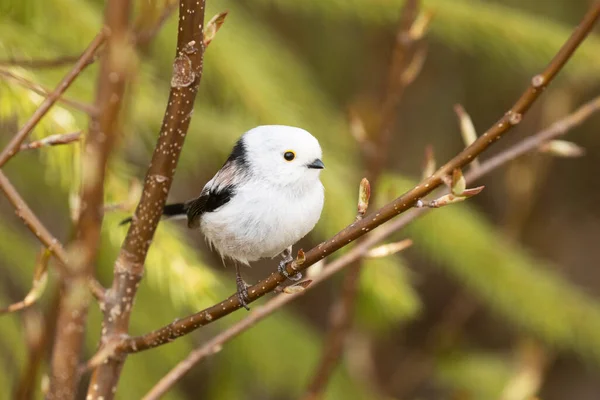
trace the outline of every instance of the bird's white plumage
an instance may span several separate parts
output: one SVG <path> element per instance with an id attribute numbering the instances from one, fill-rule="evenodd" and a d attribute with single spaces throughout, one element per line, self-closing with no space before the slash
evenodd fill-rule
<path id="1" fill-rule="evenodd" d="M 324 190 L 319 178 L 321 169 L 309 168 L 310 163 L 321 162 L 322 153 L 318 140 L 305 130 L 293 127 L 272 125 L 273 126 L 260 126 L 245 133 L 240 140 L 244 150 L 244 159 L 239 161 L 235 167 L 226 165 L 204 188 L 203 192 L 228 185 L 234 186 L 234 194 L 228 202 L 211 212 L 206 212 L 200 216 L 200 228 L 209 242 L 222 256 L 231 258 L 245 264 L 263 258 L 275 257 L 310 232 L 319 220 L 324 201 Z M 294 152 L 295 158 L 288 162 L 284 157 L 285 152 Z"/>

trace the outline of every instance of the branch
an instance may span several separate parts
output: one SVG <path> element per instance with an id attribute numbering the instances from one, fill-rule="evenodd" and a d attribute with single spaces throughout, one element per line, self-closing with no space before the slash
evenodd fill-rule
<path id="1" fill-rule="evenodd" d="M 146 256 L 161 215 L 190 122 L 202 72 L 204 48 L 203 33 L 205 2 L 194 0 L 180 0 L 180 9 L 176 56 L 173 66 L 173 78 L 167 106 L 157 143 L 146 176 L 140 202 L 137 207 L 122 247 L 114 266 L 114 277 L 111 289 L 107 291 L 101 348 L 111 343 L 127 334 L 133 301 L 143 274 L 143 268 Z M 113 388 L 116 388 L 125 357 L 111 357 L 95 369 L 88 390 L 88 397 L 110 399 L 114 397 Z"/>
<path id="2" fill-rule="evenodd" d="M 429 211 L 427 208 L 413 209 L 376 231 L 366 236 L 365 240 L 359 244 L 345 255 L 329 264 L 319 275 L 313 278 L 310 286 L 306 287 L 304 291 L 287 295 L 280 295 L 270 300 L 262 306 L 254 308 L 250 314 L 213 338 L 192 352 L 157 383 L 145 396 L 143 400 L 154 400 L 163 395 L 196 364 L 219 351 L 223 345 L 281 308 L 299 296 L 304 295 L 306 290 L 313 288 L 350 264 L 364 256 L 368 256 L 374 246 Z M 562 135 L 580 124 L 594 113 L 600 110 L 600 96 L 578 108 L 575 112 L 556 122 L 550 127 L 535 134 L 482 163 L 480 168 L 469 172 L 466 176 L 466 180 L 470 184 L 521 155 L 535 151 L 541 143 Z"/>
<path id="3" fill-rule="evenodd" d="M 64 247 L 48 230 L 32 211 L 2 171 L 0 169 L 0 188 L 15 209 L 17 215 L 44 246 L 58 261 L 57 266 L 58 272 L 62 275 L 67 274 L 68 255 Z M 104 290 L 98 282 L 91 278 L 88 283 L 91 292 L 98 300 L 102 300 Z"/>
<path id="4" fill-rule="evenodd" d="M 95 37 L 73 67 L 65 77 L 60 81 L 55 90 L 48 94 L 48 96 L 21 129 L 15 135 L 5 149 L 0 154 L 0 168 L 13 156 L 18 152 L 21 145 L 26 138 L 39 122 L 42 118 L 59 99 L 72 83 L 89 64 L 97 50 L 101 46 L 105 39 L 105 33 L 103 30 Z"/>
<path id="5" fill-rule="evenodd" d="M 60 67 L 71 64 L 75 62 L 79 59 L 79 56 L 63 56 L 52 59 L 35 59 L 12 57 L 8 59 L 4 60 L 0 60 L 0 66 L 16 66 L 26 68 L 40 68 L 38 69 Z"/>
<path id="6" fill-rule="evenodd" d="M 38 239 L 59 261 L 58 265 L 61 273 L 65 274 L 65 266 L 67 263 L 67 253 L 64 248 L 57 239 L 53 236 L 32 211 L 3 172 L 0 169 L 0 188 L 14 208 L 17 215 Z"/>
<path id="7" fill-rule="evenodd" d="M 525 139 L 514 146 L 492 157 L 479 167 L 478 175 L 470 172 L 466 175 L 467 180 L 473 180 L 480 175 L 484 175 L 509 161 L 517 158 L 522 155 L 537 149 L 543 144 L 555 138 L 562 136 L 575 127 L 581 124 L 593 114 L 600 110 L 600 96 L 599 96 L 579 107 L 576 111 L 564 118 L 554 123 L 546 129 L 536 134 Z"/>
<path id="8" fill-rule="evenodd" d="M 68 270 L 61 283 L 61 294 L 59 303 L 56 335 L 52 354 L 49 399 L 72 399 L 76 397 L 79 375 L 78 366 L 85 336 L 85 328 L 90 301 L 89 288 L 94 272 L 94 268 L 100 243 L 101 228 L 104 211 L 104 184 L 107 162 L 120 128 L 120 112 L 124 99 L 126 84 L 133 71 L 135 53 L 129 39 L 129 23 L 131 8 L 131 1 L 119 0 L 108 0 L 105 10 L 105 25 L 102 36 L 107 35 L 107 45 L 101 58 L 97 92 L 95 104 L 98 114 L 90 119 L 89 130 L 83 152 L 81 204 L 73 241 L 69 247 L 69 256 Z"/>
<path id="9" fill-rule="evenodd" d="M 7 70 L 0 69 L 0 76 L 14 81 L 18 84 L 27 89 L 28 89 L 37 94 L 44 97 L 49 97 L 49 91 L 40 85 L 29 80 L 23 77 L 13 73 Z M 63 104 L 85 113 L 91 115 L 95 112 L 95 109 L 91 106 L 87 104 L 73 100 L 63 97 L 59 97 L 57 101 Z"/>
<path id="10" fill-rule="evenodd" d="M 21 370 L 18 379 L 13 380 L 13 399 L 25 400 L 34 399 L 36 391 L 39 385 L 38 376 L 40 368 L 44 360 L 50 336 L 46 316 L 47 310 L 42 311 L 35 308 L 25 310 L 23 317 L 23 334 L 27 347 L 27 352 L 25 364 Z"/>
<path id="11" fill-rule="evenodd" d="M 42 139 L 27 143 L 20 146 L 20 151 L 26 150 L 37 149 L 43 147 L 61 145 L 69 144 L 81 140 L 82 131 L 77 132 L 64 134 L 57 134 L 48 136 Z"/>
<path id="12" fill-rule="evenodd" d="M 23 300 L 12 304 L 7 307 L 0 310 L 0 314 L 9 313 L 25 309 L 35 303 L 41 296 L 45 288 L 47 281 L 47 269 L 49 260 L 51 253 L 46 248 L 42 248 L 40 254 L 38 255 L 33 277 L 32 286 L 30 290 Z"/>
<path id="13" fill-rule="evenodd" d="M 512 128 L 520 122 L 522 116 L 539 96 L 585 38 L 600 15 L 600 2 L 595 2 L 580 24 L 545 70 L 534 78 L 531 84 L 508 112 L 470 146 L 466 148 L 432 175 L 398 198 L 362 219 L 349 225 L 333 237 L 307 252 L 305 261 L 301 266 L 292 261 L 286 265 L 288 275 L 303 271 L 315 263 L 383 224 L 401 213 L 411 211 L 397 221 L 404 221 L 416 212 L 423 210 L 410 210 L 416 202 L 430 193 L 443 184 L 443 180 L 455 169 L 459 169 L 469 163 Z M 123 339 L 120 345 L 116 347 L 117 354 L 138 352 L 165 344 L 228 315 L 241 307 L 236 293 L 221 302 L 192 315 L 185 317 L 145 335 Z M 273 272 L 269 277 L 248 288 L 249 302 L 253 302 L 273 290 L 287 279 L 280 272 Z M 153 216 L 153 221 L 157 221 L 161 211 L 157 210 Z M 123 257 L 122 262 L 128 260 Z M 141 270 L 141 265 L 137 267 Z"/>
<path id="14" fill-rule="evenodd" d="M 142 47 L 146 45 L 155 37 L 172 14 L 177 8 L 179 2 L 176 0 L 174 0 L 170 3 L 165 5 L 164 9 L 159 17 L 152 26 L 144 29 L 138 29 L 138 31 L 135 35 L 135 42 L 137 46 Z"/>

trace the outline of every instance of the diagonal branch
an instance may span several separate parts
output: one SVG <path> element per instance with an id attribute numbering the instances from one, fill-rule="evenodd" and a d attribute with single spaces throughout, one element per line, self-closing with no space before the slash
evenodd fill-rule
<path id="1" fill-rule="evenodd" d="M 313 288 L 344 268 L 363 257 L 367 251 L 375 245 L 431 210 L 425 208 L 413 209 L 376 231 L 366 236 L 364 240 L 343 256 L 329 264 L 318 276 L 312 278 L 312 282 L 304 291 L 286 295 L 280 295 L 270 300 L 262 306 L 255 308 L 250 314 L 193 351 L 158 382 L 145 396 L 143 400 L 152 400 L 160 398 L 164 394 L 195 365 L 210 356 L 218 352 L 225 344 L 298 297 L 304 295 L 306 291 Z M 549 127 L 519 142 L 481 164 L 481 168 L 470 171 L 466 177 L 468 185 L 520 156 L 537 150 L 540 145 L 549 140 L 563 135 L 580 124 L 596 112 L 600 111 L 600 97 L 597 97 L 579 108 L 568 116 L 556 122 Z"/>
<path id="2" fill-rule="evenodd" d="M 25 68 L 39 68 L 39 69 L 60 67 L 71 64 L 75 62 L 79 59 L 79 56 L 60 56 L 62 57 L 43 59 L 33 59 L 22 57 L 23 58 L 16 57 L 12 57 L 4 60 L 0 60 L 0 66 L 17 66 Z"/>
<path id="3" fill-rule="evenodd" d="M 126 237 L 114 266 L 114 277 L 112 285 L 105 298 L 105 311 L 101 346 L 106 347 L 128 333 L 129 320 L 133 302 L 139 283 L 142 277 L 146 256 L 161 215 L 190 122 L 202 72 L 204 50 L 203 33 L 205 2 L 194 0 L 181 0 L 176 55 L 173 71 L 173 77 L 168 102 L 158 140 L 145 179 L 141 200 L 135 212 Z M 88 398 L 113 398 L 125 357 L 114 357 L 107 360 L 94 370 L 88 392 Z"/>
<path id="4" fill-rule="evenodd" d="M 47 269 L 49 260 L 51 253 L 43 246 L 37 258 L 37 259 L 31 288 L 23 300 L 12 304 L 7 307 L 0 310 L 0 315 L 22 310 L 34 304 L 42 295 L 47 282 Z"/>
<path id="5" fill-rule="evenodd" d="M 23 77 L 13 73 L 10 71 L 0 68 L 0 76 L 13 81 L 25 88 L 41 96 L 45 97 L 49 96 L 49 91 L 40 85 L 34 82 L 28 80 Z M 87 104 L 77 101 L 66 98 L 64 96 L 60 96 L 57 101 L 75 109 L 91 115 L 95 112 L 95 109 L 91 106 Z"/>
<path id="6" fill-rule="evenodd" d="M 42 139 L 23 144 L 20 147 L 20 151 L 26 150 L 37 149 L 44 147 L 61 145 L 70 144 L 76 142 L 80 140 L 82 135 L 82 131 L 77 132 L 62 134 L 56 134 L 45 137 Z"/>
<path id="7" fill-rule="evenodd" d="M 142 47 L 146 46 L 158 33 L 162 28 L 169 18 L 177 8 L 178 2 L 177 0 L 174 0 L 164 6 L 160 16 L 156 20 L 153 25 L 144 29 L 137 29 L 135 37 L 135 42 L 137 46 Z"/>
<path id="8" fill-rule="evenodd" d="M 60 81 L 55 90 L 50 93 L 31 117 L 19 131 L 15 135 L 0 155 L 0 168 L 13 156 L 18 152 L 22 143 L 39 122 L 41 119 L 59 99 L 62 95 L 80 74 L 90 63 L 99 47 L 101 46 L 105 39 L 105 33 L 103 30 L 94 38 L 88 47 L 80 57 L 76 63 L 66 76 Z"/>
<path id="9" fill-rule="evenodd" d="M 67 262 L 67 253 L 58 240 L 54 237 L 37 217 L 25 202 L 16 189 L 0 169 L 0 188 L 14 208 L 17 215 L 38 239 L 59 261 L 58 266 L 61 273 L 65 274 L 65 266 Z"/>
<path id="10" fill-rule="evenodd" d="M 434 173 L 403 195 L 357 222 L 348 226 L 333 237 L 307 252 L 305 262 L 300 266 L 291 261 L 286 267 L 288 274 L 292 275 L 299 271 L 303 271 L 320 260 L 352 242 L 398 215 L 412 208 L 415 203 L 443 184 L 443 180 L 455 170 L 464 167 L 521 121 L 523 115 L 531 106 L 568 60 L 590 32 L 600 15 L 600 2 L 595 1 L 580 24 L 543 72 L 533 78 L 530 85 L 508 112 L 480 137 Z M 115 348 L 117 354 L 138 352 L 162 345 L 228 315 L 241 307 L 236 294 L 208 308 L 144 335 L 125 339 Z M 249 301 L 252 302 L 272 291 L 287 278 L 280 273 L 275 271 L 267 278 L 248 288 Z M 158 210 L 151 215 L 155 222 L 160 214 Z M 409 218 L 414 212 L 408 212 Z M 405 217 L 398 220 L 403 222 Z"/>

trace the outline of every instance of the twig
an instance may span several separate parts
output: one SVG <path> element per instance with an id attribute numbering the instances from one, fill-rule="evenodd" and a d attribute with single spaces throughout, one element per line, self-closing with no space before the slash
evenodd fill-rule
<path id="1" fill-rule="evenodd" d="M 43 117 L 58 100 L 62 95 L 85 68 L 105 39 L 105 32 L 101 31 L 92 41 L 73 67 L 61 81 L 57 86 L 55 90 L 48 94 L 48 96 L 25 124 L 15 135 L 0 155 L 0 167 L 2 167 L 12 156 L 18 152 L 22 143 Z"/>
<path id="2" fill-rule="evenodd" d="M 48 68 L 54 68 L 72 64 L 78 60 L 80 56 L 62 56 L 57 58 L 49 59 L 37 59 L 23 58 L 14 57 L 4 60 L 0 60 L 0 66 L 17 66 L 27 68 L 35 68 L 39 69 Z"/>
<path id="3" fill-rule="evenodd" d="M 143 268 L 147 253 L 162 212 L 192 115 L 194 102 L 199 87 L 202 70 L 204 49 L 203 32 L 205 4 L 204 0 L 180 0 L 180 7 L 178 36 L 172 83 L 167 106 L 157 143 L 146 176 L 140 202 L 137 207 L 114 268 L 114 277 L 111 289 L 107 293 L 101 347 L 127 335 L 132 304 L 143 273 Z M 125 357 L 111 357 L 94 370 L 88 392 L 88 398 L 97 398 L 112 399 L 116 388 Z M 188 68 L 181 68 L 182 64 Z"/>
<path id="4" fill-rule="evenodd" d="M 64 247 L 48 230 L 37 217 L 25 202 L 11 183 L 0 169 L 0 188 L 15 209 L 17 214 L 29 229 L 38 239 L 52 254 L 58 260 L 57 267 L 58 271 L 63 275 L 67 273 L 66 266 L 68 263 L 68 256 Z M 89 288 L 93 295 L 100 300 L 102 299 L 104 290 L 98 282 L 93 279 L 89 279 Z"/>
<path id="5" fill-rule="evenodd" d="M 387 89 L 381 104 L 382 112 L 375 138 L 374 152 L 364 154 L 368 169 L 368 176 L 371 181 L 371 185 L 376 188 L 381 174 L 387 162 L 389 145 L 397 118 L 397 110 L 406 87 L 414 80 L 420 70 L 421 61 L 409 78 L 404 78 L 409 68 L 413 65 L 416 44 L 422 37 L 426 29 L 422 29 L 420 35 L 411 35 L 411 31 L 419 13 L 420 0 L 407 0 L 402 8 L 399 27 L 388 73 Z M 316 399 L 321 397 L 343 353 L 345 340 L 351 329 L 362 266 L 361 260 L 357 260 L 345 273 L 339 297 L 334 301 L 330 308 L 330 321 L 323 347 L 322 354 L 307 388 L 304 399 Z"/>
<path id="6" fill-rule="evenodd" d="M 49 260 L 51 253 L 46 248 L 42 248 L 37 258 L 31 289 L 30 290 L 23 300 L 12 304 L 7 307 L 0 310 L 0 314 L 9 313 L 25 309 L 36 302 L 42 294 L 47 282 L 47 269 Z"/>
<path id="7" fill-rule="evenodd" d="M 23 323 L 24 337 L 27 344 L 27 358 L 24 366 L 20 373 L 20 377 L 14 384 L 14 399 L 23 400 L 27 400 L 34 399 L 36 390 L 39 384 L 37 378 L 41 364 L 44 358 L 46 347 L 49 341 L 48 326 L 45 322 L 45 317 L 46 311 L 43 312 L 36 308 L 30 308 L 25 311 L 23 315 Z"/>
<path id="8" fill-rule="evenodd" d="M 81 56 L 61 56 L 56 58 L 46 59 L 34 59 L 23 57 L 12 57 L 4 60 L 0 60 L 0 67 L 19 67 L 37 69 L 54 68 L 61 67 L 72 64 L 78 60 Z M 139 46 L 144 46 L 153 39 L 176 8 L 178 1 L 176 0 L 167 5 L 153 27 L 138 31 L 134 35 L 134 42 Z M 94 63 L 100 56 L 99 52 L 88 61 L 88 65 Z M 75 102 L 70 105 L 77 107 Z M 67 103 L 63 98 L 60 101 Z M 6 72 L 1 70 L 0 73 Z M 37 94 L 43 95 L 42 92 Z M 31 89 L 35 91 L 36 89 Z"/>
<path id="9" fill-rule="evenodd" d="M 17 215 L 38 239 L 59 261 L 58 265 L 62 274 L 65 272 L 65 267 L 68 258 L 67 253 L 60 243 L 48 230 L 37 217 L 25 202 L 11 183 L 4 173 L 0 169 L 0 188 L 14 208 Z"/>
<path id="10" fill-rule="evenodd" d="M 20 147 L 20 151 L 33 149 L 37 149 L 42 147 L 69 144 L 80 140 L 82 132 L 80 131 L 75 133 L 59 134 L 51 135 L 39 140 L 23 144 Z"/>
<path id="11" fill-rule="evenodd" d="M 191 353 L 158 382 L 144 398 L 144 400 L 157 399 L 162 395 L 196 364 L 205 358 L 215 353 L 226 343 L 304 293 L 290 295 L 280 295 L 270 300 L 262 306 L 254 308 L 250 314 L 213 338 Z M 481 168 L 474 170 L 466 175 L 467 182 L 470 184 L 519 156 L 536 150 L 539 143 L 560 136 L 581 123 L 595 112 L 600 111 L 600 96 L 584 105 L 568 116 L 555 123 L 549 128 L 533 135 L 481 164 Z M 367 255 L 372 247 L 394 233 L 403 228 L 418 217 L 429 211 L 428 209 L 412 209 L 378 230 L 366 236 L 365 240 L 347 253 L 327 266 L 321 274 L 317 275 L 306 289 L 313 288 L 356 260 Z M 454 326 L 458 321 L 462 321 L 468 310 L 459 307 L 462 297 L 453 302 L 449 310 L 454 310 L 449 317 L 445 318 L 444 326 Z"/>
<path id="12" fill-rule="evenodd" d="M 40 85 L 29 80 L 10 71 L 6 70 L 0 68 L 0 76 L 14 81 L 20 85 L 43 97 L 49 97 L 49 91 Z M 96 110 L 90 105 L 61 96 L 57 101 L 63 104 L 85 113 L 91 116 Z"/>
<path id="13" fill-rule="evenodd" d="M 461 329 L 478 310 L 479 304 L 468 297 L 464 291 L 460 291 L 449 299 L 441 314 L 441 320 L 428 331 L 424 340 L 423 348 L 419 349 L 411 349 L 402 359 L 393 374 L 390 380 L 392 386 L 387 390 L 392 390 L 395 396 L 399 398 L 409 398 L 412 393 L 425 378 L 431 374 L 434 367 L 433 363 L 427 359 L 425 352 L 434 352 L 441 339 L 445 343 L 456 338 Z"/>
<path id="14" fill-rule="evenodd" d="M 362 219 L 348 226 L 333 237 L 305 253 L 306 260 L 300 267 L 293 262 L 286 264 L 287 274 L 294 274 L 307 268 L 398 215 L 405 212 L 407 213 L 389 225 L 395 226 L 413 218 L 426 209 L 411 209 L 416 202 L 444 184 L 443 180 L 455 169 L 463 167 L 501 137 L 520 121 L 522 116 L 539 96 L 589 33 L 600 15 L 600 2 L 595 2 L 580 24 L 542 74 L 537 76 L 511 109 L 473 144 L 462 151 L 432 175 L 398 198 Z M 116 348 L 117 354 L 138 352 L 162 345 L 228 315 L 242 306 L 235 294 L 221 302 L 142 336 L 127 338 Z M 269 277 L 248 288 L 250 303 L 272 291 L 287 278 L 279 272 L 273 272 Z M 119 266 L 123 266 L 127 258 L 123 258 Z M 155 215 L 159 216 L 160 208 Z M 141 270 L 140 264 L 137 271 Z"/>
<path id="15" fill-rule="evenodd" d="M 175 0 L 170 3 L 166 5 L 161 14 L 154 25 L 146 29 L 140 30 L 135 34 L 135 41 L 136 45 L 142 47 L 146 45 L 153 39 L 163 26 L 168 19 L 177 8 L 178 2 L 179 1 Z"/>
<path id="16" fill-rule="evenodd" d="M 101 309 L 104 309 L 105 305 L 106 287 L 105 289 L 97 279 L 91 275 L 88 279 L 87 284 L 89 290 L 92 295 L 98 302 Z"/>
<path id="17" fill-rule="evenodd" d="M 552 139 L 559 137 L 563 135 L 573 128 L 579 125 L 596 112 L 600 110 L 600 97 L 596 97 L 583 105 L 567 117 L 556 122 L 546 129 L 536 134 L 525 139 L 514 146 L 492 157 L 480 166 L 480 174 L 484 175 L 501 165 L 524 154 L 536 149 L 541 145 Z M 472 180 L 474 174 L 470 171 L 466 176 L 467 180 Z"/>
<path id="18" fill-rule="evenodd" d="M 131 10 L 131 1 L 121 0 L 110 0 L 106 3 L 105 14 L 105 26 L 103 30 L 107 36 L 107 42 L 103 56 L 100 60 L 100 68 L 95 105 L 99 113 L 90 119 L 89 130 L 83 152 L 81 203 L 80 212 L 75 229 L 75 237 L 69 248 L 73 257 L 69 260 L 68 273 L 61 282 L 61 295 L 58 310 L 57 329 L 52 354 L 49 399 L 72 399 L 76 397 L 79 376 L 78 367 L 85 336 L 85 328 L 90 299 L 88 290 L 93 282 L 94 268 L 100 243 L 100 233 L 103 216 L 104 198 L 104 184 L 107 162 L 120 128 L 120 113 L 124 99 L 126 84 L 132 73 L 134 50 L 129 41 L 129 22 Z M 99 295 L 98 287 L 92 284 L 93 294 Z"/>

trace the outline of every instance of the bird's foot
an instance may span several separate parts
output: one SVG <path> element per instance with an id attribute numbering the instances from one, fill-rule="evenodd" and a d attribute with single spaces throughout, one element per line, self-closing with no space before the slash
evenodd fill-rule
<path id="1" fill-rule="evenodd" d="M 302 273 L 299 272 L 293 275 L 288 274 L 286 267 L 287 263 L 294 260 L 291 256 L 288 258 L 284 258 L 286 259 L 281 260 L 278 266 L 278 271 L 287 278 L 293 281 L 298 281 L 303 278 L 302 277 Z"/>
<path id="2" fill-rule="evenodd" d="M 240 303 L 245 309 L 249 311 L 250 309 L 248 305 L 249 301 L 250 301 L 249 296 L 247 289 L 250 287 L 241 277 L 242 276 L 238 276 L 237 278 L 236 276 L 237 294 Z"/>

